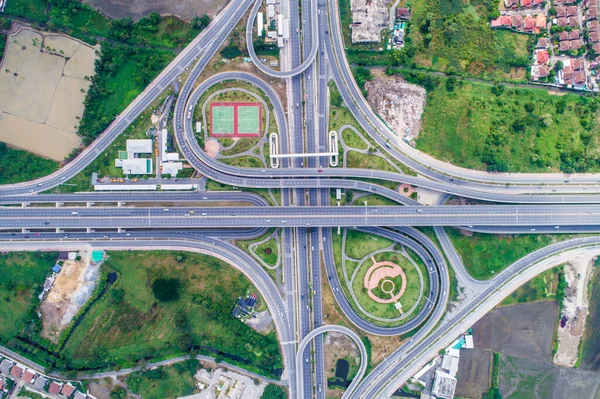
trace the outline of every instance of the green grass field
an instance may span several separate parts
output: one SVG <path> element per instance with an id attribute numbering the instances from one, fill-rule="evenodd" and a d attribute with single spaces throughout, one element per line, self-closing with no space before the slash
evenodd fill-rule
<path id="1" fill-rule="evenodd" d="M 446 231 L 453 244 L 461 257 L 469 274 L 477 279 L 488 280 L 522 257 L 536 250 L 556 242 L 568 239 L 570 235 L 540 235 L 532 234 L 507 236 L 475 233 L 471 237 L 461 234 L 458 230 L 448 227 Z"/>
<path id="2" fill-rule="evenodd" d="M 543 272 L 532 279 L 517 289 L 501 302 L 500 306 L 504 306 L 527 302 L 544 301 L 552 301 L 556 299 L 556 290 L 558 286 L 559 279 L 558 277 L 559 271 L 563 268 L 561 266 Z"/>
<path id="3" fill-rule="evenodd" d="M 0 184 L 9 184 L 32 180 L 52 173 L 58 169 L 59 164 L 55 161 L 40 157 L 27 151 L 10 148 L 4 143 L 0 141 Z"/>
<path id="4" fill-rule="evenodd" d="M 360 150 L 364 150 L 368 149 L 369 145 L 353 131 L 350 129 L 344 129 L 341 135 L 345 144 L 350 147 Z"/>
<path id="5" fill-rule="evenodd" d="M 371 235 L 354 230 L 348 229 L 346 235 L 346 255 L 355 259 L 360 259 L 369 254 L 380 249 L 390 247 L 393 243 L 392 241 L 385 238 Z"/>
<path id="6" fill-rule="evenodd" d="M 223 356 L 227 361 L 234 360 L 248 368 L 267 375 L 277 375 L 282 364 L 276 337 L 273 333 L 264 337 L 230 315 L 238 297 L 255 290 L 243 275 L 224 262 L 205 255 L 167 251 L 148 251 L 144 252 L 110 252 L 104 267 L 119 274 L 119 278 L 109 293 L 94 305 L 67 342 L 61 354 L 76 368 L 98 368 L 128 365 L 138 361 L 186 353 L 192 347 L 199 347 L 213 355 Z M 158 279 L 175 279 L 181 286 L 176 299 L 167 302 L 157 301 L 152 284 Z"/>
<path id="7" fill-rule="evenodd" d="M 429 93 L 423 119 L 422 131 L 417 140 L 417 148 L 435 157 L 463 167 L 480 170 L 522 172 L 549 172 L 561 170 L 567 172 L 600 170 L 598 148 L 600 137 L 594 133 L 597 128 L 595 113 L 598 107 L 598 100 L 570 94 L 562 96 L 549 95 L 546 90 L 505 88 L 499 90 L 500 95 L 493 94 L 494 86 L 483 84 L 460 82 L 455 90 L 449 93 L 443 83 Z"/>
<path id="8" fill-rule="evenodd" d="M 166 367 L 160 367 L 156 369 L 143 372 L 137 372 L 128 376 L 126 382 L 129 389 L 134 393 L 145 399 L 169 399 L 192 395 L 196 390 L 196 381 L 194 376 L 200 364 L 197 360 L 193 359 Z"/>
<path id="9" fill-rule="evenodd" d="M 12 252 L 10 253 L 0 254 L 0 303 L 3 303 L 0 307 L 0 341 L 4 344 L 17 336 L 23 331 L 28 320 L 32 317 L 37 320 L 35 309 L 31 309 L 36 292 L 50 273 L 57 259 L 57 253 L 27 252 Z"/>

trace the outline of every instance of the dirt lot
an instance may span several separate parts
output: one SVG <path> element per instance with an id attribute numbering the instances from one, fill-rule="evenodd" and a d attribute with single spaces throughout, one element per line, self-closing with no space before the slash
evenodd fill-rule
<path id="1" fill-rule="evenodd" d="M 82 251 L 80 252 L 81 260 L 65 260 L 61 270 L 58 274 L 51 289 L 41 304 L 41 309 L 43 325 L 42 336 L 46 337 L 56 343 L 61 332 L 72 320 L 79 310 L 90 297 L 96 285 L 96 281 L 99 275 L 99 266 L 95 266 L 89 265 L 90 253 Z"/>
<path id="2" fill-rule="evenodd" d="M 352 43 L 371 42 L 378 42 L 381 40 L 380 31 L 388 26 L 389 14 L 387 7 L 389 0 L 351 0 L 351 6 L 353 22 L 360 22 L 360 25 L 356 25 L 352 26 Z"/>
<path id="3" fill-rule="evenodd" d="M 558 305 L 553 302 L 537 302 L 504 307 L 494 310 L 492 328 L 492 347 L 494 351 L 507 355 L 526 358 L 531 360 L 550 361 L 553 337 L 558 315 Z"/>
<path id="4" fill-rule="evenodd" d="M 600 270 L 595 266 L 591 282 L 591 286 L 590 313 L 587 322 L 583 347 L 583 354 L 581 364 L 582 368 L 589 370 L 600 371 Z"/>
<path id="5" fill-rule="evenodd" d="M 483 393 L 488 391 L 490 386 L 490 371 L 492 355 L 491 350 L 475 349 L 462 349 L 460 352 L 460 358 L 459 367 L 457 375 L 457 385 L 455 395 L 460 397 L 479 398 Z"/>
<path id="6" fill-rule="evenodd" d="M 114 19 L 130 18 L 137 20 L 154 12 L 157 12 L 161 14 L 176 15 L 186 20 L 190 20 L 197 16 L 201 16 L 207 14 L 212 17 L 218 13 L 228 2 L 228 0 L 180 0 L 176 1 L 160 0 L 84 0 L 84 3 L 98 9 L 107 16 Z"/>
<path id="7" fill-rule="evenodd" d="M 95 49 L 67 36 L 54 34 L 43 34 L 28 28 L 21 28 L 8 38 L 6 51 L 0 67 L 0 140 L 12 145 L 58 161 L 63 160 L 73 149 L 81 144 L 81 139 L 76 133 L 79 122 L 78 118 L 83 114 L 85 94 L 91 83 L 83 78 L 94 75 Z"/>
<path id="8" fill-rule="evenodd" d="M 419 86 L 407 83 L 402 79 L 398 77 L 388 77 L 378 71 L 375 78 L 365 84 L 368 94 L 368 102 L 374 109 L 395 132 L 401 137 L 406 137 L 410 142 L 418 136 L 421 124 L 421 117 L 424 110 L 426 99 L 426 94 L 425 89 Z"/>
<path id="9" fill-rule="evenodd" d="M 501 356 L 499 382 L 500 392 L 503 398 L 508 399 L 526 398 L 537 399 L 571 399 L 578 398 L 585 399 L 597 397 L 600 384 L 600 374 L 594 372 L 556 367 L 547 362 L 541 362 L 529 359 L 506 356 Z"/>
<path id="10" fill-rule="evenodd" d="M 561 366 L 572 367 L 576 364 L 579 354 L 579 348 L 586 326 L 586 319 L 588 315 L 588 285 L 591 274 L 594 255 L 579 255 L 571 262 L 564 265 L 565 279 L 568 285 L 565 291 L 565 297 L 563 303 L 563 308 L 561 314 L 561 321 L 565 320 L 564 324 L 559 324 L 557 332 L 558 340 L 558 349 L 553 360 L 554 363 Z"/>
<path id="11" fill-rule="evenodd" d="M 492 313 L 488 313 L 476 323 L 473 327 L 473 333 L 474 347 L 484 349 L 491 349 L 492 345 L 492 335 L 491 333 L 492 329 L 493 315 Z"/>

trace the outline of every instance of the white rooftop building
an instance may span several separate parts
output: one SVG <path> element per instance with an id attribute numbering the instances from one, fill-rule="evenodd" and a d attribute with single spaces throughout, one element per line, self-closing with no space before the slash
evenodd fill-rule
<path id="1" fill-rule="evenodd" d="M 277 24 L 278 34 L 279 36 L 283 36 L 283 22 L 284 18 L 283 14 L 278 14 L 277 17 Z"/>
<path id="2" fill-rule="evenodd" d="M 273 4 L 267 6 L 267 17 L 270 18 L 274 18 L 275 14 L 275 8 Z"/>
<path id="3" fill-rule="evenodd" d="M 124 174 L 129 175 L 143 175 L 152 174 L 153 170 L 152 163 L 152 159 L 148 158 L 135 158 L 129 159 L 122 160 L 121 165 Z"/>
<path id="4" fill-rule="evenodd" d="M 458 371 L 459 359 L 458 357 L 452 356 L 447 354 L 443 356 L 442 363 L 442 368 L 448 371 L 448 372 L 451 376 L 455 377 Z"/>
<path id="5" fill-rule="evenodd" d="M 262 12 L 258 12 L 257 15 L 257 33 L 258 37 L 262 37 L 262 32 L 264 28 L 263 14 Z"/>
<path id="6" fill-rule="evenodd" d="M 453 399 L 456 386 L 457 382 L 456 378 L 445 372 L 439 369 L 435 373 L 435 377 L 432 392 L 436 397 L 446 399 Z"/>
<path id="7" fill-rule="evenodd" d="M 145 153 L 153 153 L 153 144 L 151 139 L 131 139 L 127 140 L 126 147 L 126 151 L 134 154 Z"/>
<path id="8" fill-rule="evenodd" d="M 183 167 L 183 163 L 181 162 L 165 162 L 161 164 L 162 169 L 161 174 L 169 174 L 173 177 L 177 176 L 177 174 Z"/>

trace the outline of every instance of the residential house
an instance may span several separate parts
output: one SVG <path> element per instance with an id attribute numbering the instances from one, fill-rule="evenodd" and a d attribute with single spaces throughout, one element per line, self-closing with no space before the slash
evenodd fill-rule
<path id="1" fill-rule="evenodd" d="M 49 386 L 48 388 L 48 392 L 53 395 L 57 395 L 60 393 L 62 386 L 62 385 L 54 381 L 52 381 Z"/>
<path id="2" fill-rule="evenodd" d="M 572 59 L 570 63 L 573 70 L 574 71 L 583 71 L 584 69 L 584 60 L 582 59 Z"/>
<path id="3" fill-rule="evenodd" d="M 2 379 L 0 379 L 0 395 L 2 394 L 2 390 L 3 391 L 6 384 L 4 380 Z"/>
<path id="4" fill-rule="evenodd" d="M 9 375 L 11 369 L 14 365 L 15 363 L 7 359 L 5 359 L 0 362 L 0 373 L 5 375 Z"/>
<path id="5" fill-rule="evenodd" d="M 596 30 L 600 29 L 600 22 L 596 20 L 595 20 L 588 22 L 588 27 L 590 31 Z"/>
<path id="6" fill-rule="evenodd" d="M 570 50 L 571 49 L 569 40 L 559 41 L 559 46 L 558 48 L 559 52 L 565 52 Z"/>
<path id="7" fill-rule="evenodd" d="M 30 384 L 34 384 L 37 374 L 32 371 L 28 369 L 26 369 L 22 377 L 22 379 L 25 383 Z"/>
<path id="8" fill-rule="evenodd" d="M 533 0 L 520 0 L 521 7 L 529 7 L 533 6 Z"/>
<path id="9" fill-rule="evenodd" d="M 586 18 L 589 20 L 597 20 L 598 16 L 598 8 L 597 6 L 595 7 L 590 7 L 586 12 Z"/>
<path id="10" fill-rule="evenodd" d="M 535 27 L 535 20 L 532 15 L 528 15 L 524 18 L 523 23 L 523 30 L 526 32 L 533 32 Z"/>
<path id="11" fill-rule="evenodd" d="M 595 54 L 600 54 L 600 43 L 595 43 L 593 46 L 593 50 Z"/>
<path id="12" fill-rule="evenodd" d="M 565 65 L 559 73 L 559 82 L 563 84 L 570 85 L 572 84 L 573 75 L 573 71 L 570 65 Z"/>
<path id="13" fill-rule="evenodd" d="M 562 17 L 557 19 L 557 25 L 560 27 L 566 27 L 568 25 L 568 21 L 566 17 Z"/>
<path id="14" fill-rule="evenodd" d="M 583 43 L 581 39 L 577 39 L 575 40 L 571 40 L 570 42 L 570 46 L 571 50 L 580 50 L 583 45 Z"/>
<path id="15" fill-rule="evenodd" d="M 549 54 L 547 50 L 536 50 L 535 52 L 536 60 L 536 64 L 539 65 L 548 63 L 549 59 Z"/>
<path id="16" fill-rule="evenodd" d="M 10 372 L 10 375 L 16 378 L 20 378 L 23 372 L 23 369 L 18 365 L 14 365 L 16 366 L 13 366 Z"/>
<path id="17" fill-rule="evenodd" d="M 512 27 L 517 30 L 521 30 L 523 25 L 523 19 L 521 15 L 513 15 L 512 18 Z"/>
<path id="18" fill-rule="evenodd" d="M 550 67 L 549 67 L 545 65 L 535 65 L 533 66 L 532 67 L 532 71 L 531 75 L 533 80 L 539 80 L 540 78 L 544 78 L 549 76 L 550 72 Z"/>
<path id="19" fill-rule="evenodd" d="M 589 38 L 592 43 L 596 43 L 600 42 L 600 31 L 596 30 L 595 31 L 591 31 L 589 35 Z"/>
<path id="20" fill-rule="evenodd" d="M 41 376 L 38 376 L 35 381 L 33 385 L 33 386 L 39 390 L 44 390 L 46 386 L 48 381 L 45 377 Z"/>
<path id="21" fill-rule="evenodd" d="M 87 399 L 87 395 L 84 394 L 79 391 L 76 391 L 73 397 L 73 399 Z"/>
<path id="22" fill-rule="evenodd" d="M 586 76 L 585 71 L 575 71 L 574 73 L 573 86 L 577 88 L 582 88 L 585 86 L 586 82 Z"/>
<path id="23" fill-rule="evenodd" d="M 568 25 L 572 27 L 577 27 L 579 26 L 579 22 L 577 17 L 576 16 L 572 16 L 567 18 L 568 20 Z"/>
<path id="24" fill-rule="evenodd" d="M 504 0 L 505 4 L 505 6 L 507 9 L 510 8 L 514 9 L 515 8 L 519 5 L 519 0 Z"/>
<path id="25" fill-rule="evenodd" d="M 547 49 L 549 46 L 549 39 L 547 38 L 540 38 L 537 43 L 536 48 L 543 49 Z"/>
<path id="26" fill-rule="evenodd" d="M 559 33 L 559 41 L 569 40 L 569 32 L 567 31 L 563 31 Z"/>
<path id="27" fill-rule="evenodd" d="M 547 20 L 545 15 L 541 13 L 536 16 L 535 25 L 536 29 L 536 33 L 538 33 L 542 30 L 546 29 L 547 27 Z"/>
<path id="28" fill-rule="evenodd" d="M 565 0 L 554 0 L 554 4 L 557 6 L 559 6 L 565 4 Z"/>
<path id="29" fill-rule="evenodd" d="M 585 2 L 585 6 L 589 8 L 590 7 L 598 7 L 598 0 L 587 0 L 589 1 Z"/>
<path id="30" fill-rule="evenodd" d="M 569 17 L 573 16 L 577 16 L 578 12 L 578 7 L 576 6 L 568 6 L 567 9 L 567 16 Z"/>
<path id="31" fill-rule="evenodd" d="M 577 29 L 575 29 L 569 32 L 569 39 L 571 40 L 580 39 L 580 31 Z"/>
<path id="32" fill-rule="evenodd" d="M 396 19 L 401 20 L 409 20 L 411 15 L 410 10 L 409 8 L 405 7 L 398 7 L 396 10 Z"/>
<path id="33" fill-rule="evenodd" d="M 72 396 L 76 388 L 69 383 L 67 383 L 62 387 L 61 394 L 68 398 Z"/>
<path id="34" fill-rule="evenodd" d="M 567 17 L 567 7 L 562 6 L 560 7 L 556 7 L 556 17 L 558 18 L 562 18 Z"/>

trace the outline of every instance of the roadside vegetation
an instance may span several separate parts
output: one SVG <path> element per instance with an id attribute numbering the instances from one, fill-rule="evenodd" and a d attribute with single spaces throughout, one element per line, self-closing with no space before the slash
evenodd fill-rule
<path id="1" fill-rule="evenodd" d="M 249 281 L 240 273 L 224 262 L 206 255 L 168 251 L 149 251 L 145 252 L 110 252 L 102 268 L 103 276 L 116 272 L 118 279 L 84 309 L 80 322 L 65 329 L 58 345 L 54 345 L 39 336 L 41 324 L 35 312 L 38 304 L 37 293 L 56 258 L 56 254 L 11 254 L 0 257 L 0 295 L 6 304 L 0 312 L 1 319 L 11 321 L 0 326 L 1 343 L 52 369 L 68 371 L 116 369 L 132 366 L 137 363 L 177 356 L 192 351 L 205 354 L 267 376 L 278 378 L 281 372 L 281 358 L 275 332 L 263 336 L 232 316 L 231 311 L 239 297 L 255 290 Z"/>
<path id="2" fill-rule="evenodd" d="M 598 126 L 596 115 L 600 103 L 597 99 L 570 94 L 555 96 L 541 89 L 517 88 L 468 82 L 451 78 L 441 78 L 422 73 L 414 74 L 404 73 L 409 81 L 424 85 L 428 93 L 421 134 L 416 141 L 417 148 L 435 157 L 463 167 L 494 172 L 542 172 L 561 171 L 568 173 L 595 171 L 600 170 L 600 155 L 597 150 L 600 138 L 595 132 Z"/>
<path id="3" fill-rule="evenodd" d="M 8 147 L 6 143 L 0 141 L 0 184 L 9 184 L 32 180 L 45 176 L 52 173 L 58 169 L 59 163 L 36 155 L 27 151 L 15 149 Z"/>
<path id="4" fill-rule="evenodd" d="M 265 388 L 261 397 L 261 399 L 287 399 L 288 397 L 287 391 L 282 387 L 278 385 L 272 384 L 268 384 Z"/>
<path id="5" fill-rule="evenodd" d="M 589 313 L 582 346 L 582 352 L 579 357 L 581 360 L 581 368 L 596 371 L 600 370 L 600 359 L 599 355 L 600 351 L 600 269 L 599 271 L 600 261 L 596 258 L 590 280 L 589 301 Z"/>
<path id="6" fill-rule="evenodd" d="M 137 372 L 128 376 L 126 380 L 127 386 L 130 391 L 145 399 L 168 399 L 182 397 L 190 395 L 194 393 L 196 389 L 196 381 L 194 377 L 201 363 L 195 359 L 191 359 L 166 367 L 161 367 L 143 372 Z"/>
<path id="7" fill-rule="evenodd" d="M 574 236 L 570 234 L 561 234 L 549 235 L 539 234 L 505 235 L 475 233 L 471 236 L 462 235 L 459 230 L 452 228 L 446 228 L 446 232 L 461 258 L 469 274 L 476 279 L 486 280 L 490 279 L 510 265 L 526 255 L 553 243 L 565 240 Z"/>
<path id="8" fill-rule="evenodd" d="M 521 303 L 541 301 L 556 301 L 560 303 L 564 294 L 564 283 L 563 270 L 563 265 L 550 269 L 543 272 L 533 278 L 513 292 L 500 303 L 500 306 L 506 306 Z"/>

